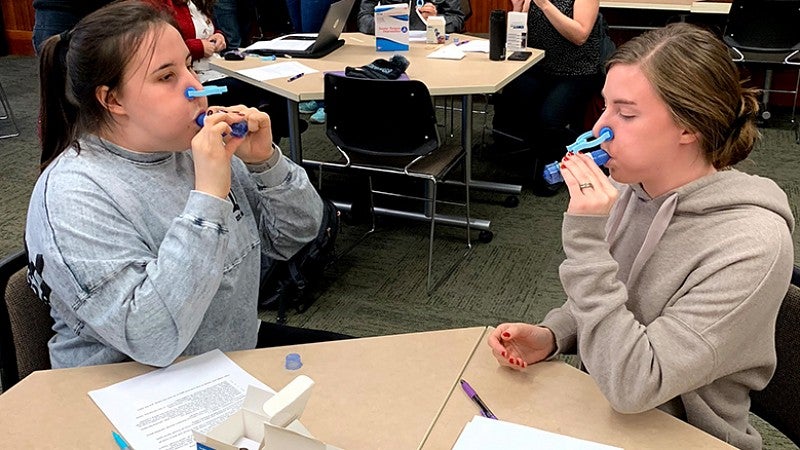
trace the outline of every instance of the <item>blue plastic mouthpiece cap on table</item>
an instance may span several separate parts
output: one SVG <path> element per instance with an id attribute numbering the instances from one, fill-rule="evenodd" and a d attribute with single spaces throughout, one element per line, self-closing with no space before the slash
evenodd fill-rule
<path id="1" fill-rule="evenodd" d="M 231 125 L 231 135 L 235 137 L 241 138 L 245 136 L 248 132 L 248 127 L 246 122 L 239 122 Z M 200 113 L 195 120 L 198 126 L 203 127 L 205 118 L 206 118 L 206 113 Z"/>
<path id="2" fill-rule="evenodd" d="M 285 368 L 288 370 L 296 370 L 302 367 L 301 359 L 299 354 L 295 353 L 290 353 L 286 355 L 285 364 Z"/>
<path id="3" fill-rule="evenodd" d="M 575 153 L 587 149 L 595 147 L 606 141 L 613 139 L 613 131 L 608 127 L 603 127 L 598 137 L 590 140 L 593 136 L 592 131 L 588 131 L 579 136 L 574 143 L 567 146 L 567 150 L 571 153 Z M 560 162 L 556 161 L 545 166 L 543 173 L 543 177 L 548 184 L 553 184 L 565 181 L 561 175 Z M 602 148 L 588 153 L 599 167 L 603 165 L 611 158 Z"/>
<path id="4" fill-rule="evenodd" d="M 193 87 L 190 87 L 185 90 L 185 96 L 189 99 L 200 97 L 220 94 L 228 92 L 228 88 L 225 86 L 207 85 L 209 86 L 204 86 L 202 90 L 198 90 Z"/>

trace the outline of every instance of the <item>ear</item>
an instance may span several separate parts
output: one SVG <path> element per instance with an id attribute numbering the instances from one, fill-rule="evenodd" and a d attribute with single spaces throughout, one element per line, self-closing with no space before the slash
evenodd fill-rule
<path id="1" fill-rule="evenodd" d="M 113 115 L 122 115 L 127 114 L 123 105 L 122 105 L 117 97 L 116 93 L 107 86 L 101 85 L 96 88 L 95 93 L 97 101 Z"/>
<path id="2" fill-rule="evenodd" d="M 690 144 L 699 141 L 699 137 L 697 132 L 693 132 L 687 129 L 683 129 L 680 136 L 679 141 L 680 144 Z"/>

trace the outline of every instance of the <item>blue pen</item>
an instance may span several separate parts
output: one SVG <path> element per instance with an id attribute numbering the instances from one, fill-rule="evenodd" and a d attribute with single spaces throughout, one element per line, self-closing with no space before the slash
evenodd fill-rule
<path id="1" fill-rule="evenodd" d="M 586 149 L 595 147 L 606 141 L 613 139 L 613 131 L 608 127 L 603 127 L 600 131 L 599 137 L 589 140 L 593 135 L 592 131 L 588 131 L 578 137 L 574 143 L 567 146 L 567 150 L 571 153 L 575 153 Z M 564 181 L 560 168 L 560 163 L 556 161 L 545 166 L 543 173 L 544 180 L 549 184 L 553 184 Z M 599 149 L 588 153 L 599 167 L 603 165 L 611 158 L 603 149 Z"/>
<path id="2" fill-rule="evenodd" d="M 112 435 L 115 441 L 119 448 L 123 450 L 128 449 L 132 449 L 124 439 L 116 432 L 112 430 Z"/>
<path id="3" fill-rule="evenodd" d="M 193 87 L 190 87 L 185 90 L 185 96 L 189 99 L 200 97 L 220 94 L 224 93 L 228 90 L 226 86 L 221 86 L 209 85 L 203 87 L 203 90 L 198 90 Z"/>

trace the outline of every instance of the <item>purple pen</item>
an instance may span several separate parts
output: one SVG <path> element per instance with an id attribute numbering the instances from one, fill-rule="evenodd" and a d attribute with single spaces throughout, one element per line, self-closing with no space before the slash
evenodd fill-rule
<path id="1" fill-rule="evenodd" d="M 241 138 L 245 136 L 248 132 L 247 122 L 239 122 L 231 125 L 231 135 L 235 137 Z M 206 113 L 200 113 L 195 120 L 196 124 L 201 127 L 203 127 L 205 118 L 206 118 Z"/>
<path id="2" fill-rule="evenodd" d="M 497 418 L 481 399 L 475 391 L 465 380 L 461 379 L 460 382 L 462 388 L 469 398 L 477 404 L 481 411 L 481 415 L 484 417 L 497 420 Z"/>

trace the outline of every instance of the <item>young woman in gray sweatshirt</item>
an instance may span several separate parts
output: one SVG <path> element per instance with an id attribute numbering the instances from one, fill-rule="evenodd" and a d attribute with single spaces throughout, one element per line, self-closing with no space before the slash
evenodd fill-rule
<path id="1" fill-rule="evenodd" d="M 43 171 L 33 191 L 27 219 L 26 239 L 32 285 L 51 306 L 55 335 L 50 342 L 51 362 L 55 368 L 118 362 L 131 359 L 154 366 L 166 366 L 182 355 L 193 355 L 217 348 L 226 351 L 255 348 L 260 331 L 257 307 L 261 258 L 287 259 L 316 236 L 322 217 L 322 202 L 302 169 L 287 159 L 273 143 L 269 117 L 258 110 L 241 106 L 208 108 L 205 97 L 189 98 L 186 89 L 204 90 L 191 68 L 191 55 L 170 16 L 145 3 L 125 2 L 112 4 L 86 17 L 71 31 L 46 41 L 41 54 Z M 231 125 L 245 122 L 249 131 L 242 137 L 233 136 Z M 207 113 L 202 128 L 195 119 L 203 113 Z"/>
<path id="2" fill-rule="evenodd" d="M 775 369 L 774 326 L 777 313 L 789 284 L 794 260 L 791 233 L 795 223 L 785 193 L 771 180 L 738 172 L 730 167 L 748 156 L 758 135 L 755 120 L 758 108 L 755 90 L 743 89 L 726 47 L 713 34 L 687 24 L 675 24 L 638 37 L 620 47 L 610 60 L 607 80 L 603 92 L 607 107 L 593 131 L 610 126 L 615 137 L 601 146 L 610 156 L 608 178 L 587 155 L 566 154 L 560 168 L 569 189 L 570 201 L 563 223 L 563 242 L 566 258 L 559 271 L 568 301 L 548 314 L 540 324 L 502 324 L 489 336 L 489 344 L 501 365 L 519 369 L 577 347 L 582 362 L 614 409 L 627 414 L 660 408 L 741 449 L 761 449 L 761 437 L 748 421 L 749 391 L 765 388 Z"/>

